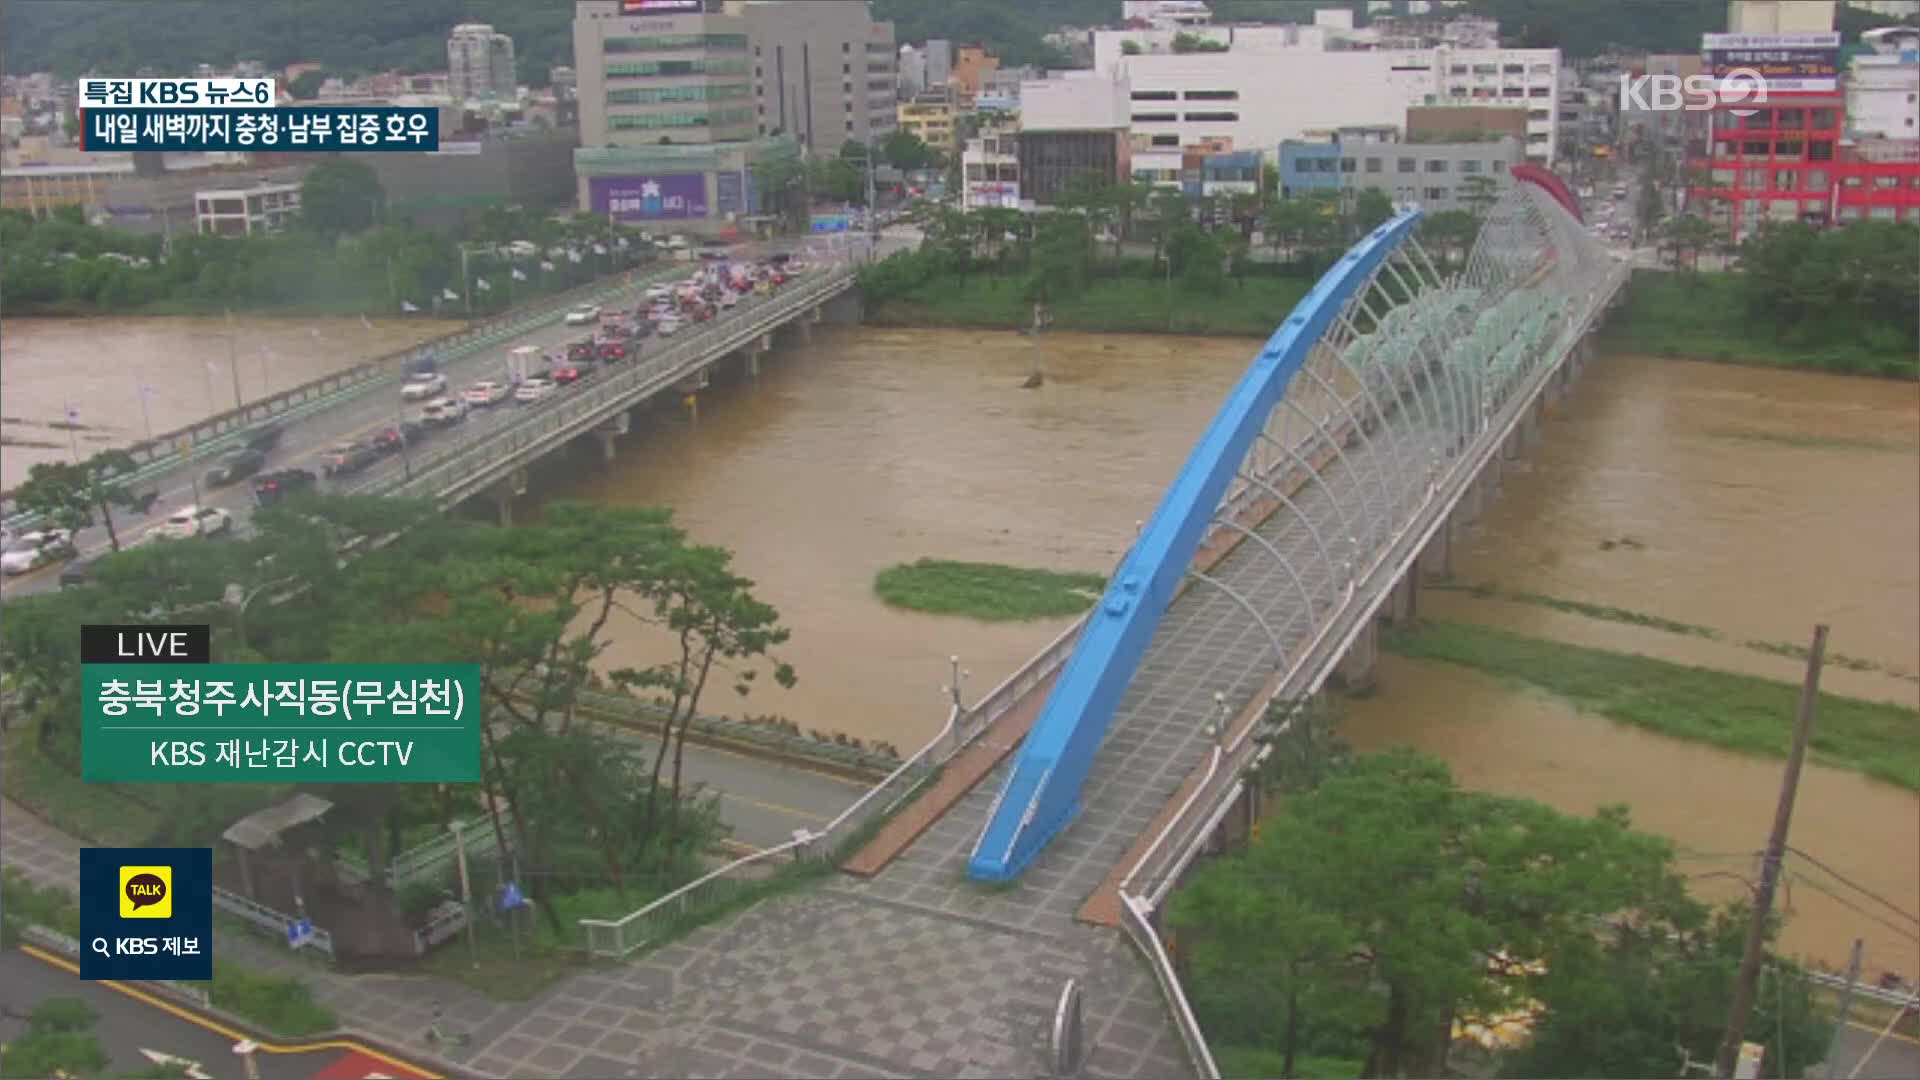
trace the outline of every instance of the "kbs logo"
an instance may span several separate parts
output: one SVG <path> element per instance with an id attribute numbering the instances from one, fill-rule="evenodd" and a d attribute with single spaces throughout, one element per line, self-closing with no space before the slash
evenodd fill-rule
<path id="1" fill-rule="evenodd" d="M 1762 106 L 1768 101 L 1767 79 L 1754 68 L 1734 68 L 1722 76 L 1697 75 L 1685 76 L 1662 74 L 1638 76 L 1621 75 L 1619 108 L 1623 111 L 1711 111 L 1717 108 L 1726 108 L 1735 115 L 1752 115 L 1758 108 L 1727 107 L 1745 105 Z"/>
<path id="2" fill-rule="evenodd" d="M 172 918 L 172 868 L 168 866 L 123 866 L 119 870 L 120 895 L 119 912 L 120 918 L 145 918 L 168 919 Z"/>

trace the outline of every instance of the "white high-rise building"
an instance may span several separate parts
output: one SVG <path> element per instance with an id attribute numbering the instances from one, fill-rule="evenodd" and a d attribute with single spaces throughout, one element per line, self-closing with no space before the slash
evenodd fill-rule
<path id="1" fill-rule="evenodd" d="M 1915 118 L 1920 115 L 1920 30 L 1906 27 L 1887 27 L 1866 32 L 1861 39 L 1875 51 L 1855 56 L 1846 85 L 1848 130 L 1853 135 L 1908 140 L 1920 138 L 1920 127 Z"/>
<path id="2" fill-rule="evenodd" d="M 449 91 L 454 101 L 482 101 L 513 100 L 517 95 L 513 41 L 509 36 L 495 32 L 491 25 L 474 23 L 455 26 L 448 39 Z"/>

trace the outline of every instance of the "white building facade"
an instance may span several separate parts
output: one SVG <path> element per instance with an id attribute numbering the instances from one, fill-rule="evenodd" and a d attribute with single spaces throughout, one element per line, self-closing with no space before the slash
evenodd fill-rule
<path id="1" fill-rule="evenodd" d="M 197 232 L 210 235 L 245 235 L 277 231 L 283 228 L 300 212 L 301 185 L 297 183 L 278 183 L 231 189 L 199 190 L 194 193 Z"/>
<path id="2" fill-rule="evenodd" d="M 1873 53 L 1854 56 L 1847 84 L 1847 128 L 1853 135 L 1898 139 L 1920 138 L 1915 116 L 1920 116 L 1920 30 L 1888 28 L 1869 32 L 1862 37 L 1877 50 Z"/>
<path id="3" fill-rule="evenodd" d="M 1130 130 L 1153 150 L 1171 150 L 1213 141 L 1227 141 L 1234 150 L 1257 150 L 1270 155 L 1280 143 L 1314 130 L 1383 125 L 1404 126 L 1406 108 L 1419 105 L 1521 107 L 1528 109 L 1526 157 L 1549 164 L 1557 151 L 1559 51 L 1555 49 L 1450 49 L 1339 51 L 1281 44 L 1271 37 L 1257 45 L 1238 41 L 1226 52 L 1119 55 L 1108 70 L 1124 70 L 1130 83 Z"/>
<path id="4" fill-rule="evenodd" d="M 995 207 L 1020 209 L 1019 166 L 1017 132 L 1011 129 L 994 129 L 968 141 L 962 154 L 964 205 L 969 210 Z"/>
<path id="5" fill-rule="evenodd" d="M 449 68 L 449 91 L 455 101 L 511 101 L 517 96 L 513 40 L 509 36 L 495 32 L 491 25 L 473 23 L 454 26 L 447 44 Z"/>

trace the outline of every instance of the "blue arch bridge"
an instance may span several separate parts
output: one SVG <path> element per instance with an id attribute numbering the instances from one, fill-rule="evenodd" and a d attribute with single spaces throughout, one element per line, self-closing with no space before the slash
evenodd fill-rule
<path id="1" fill-rule="evenodd" d="M 1454 540 L 1497 492 L 1503 467 L 1539 437 L 1540 418 L 1589 358 L 1588 337 L 1619 292 L 1628 270 L 1587 235 L 1571 194 L 1549 173 L 1521 166 L 1458 271 L 1443 272 L 1415 238 L 1421 212 L 1404 211 L 1353 246 L 1274 332 L 1204 433 L 1091 611 L 1021 670 L 968 706 L 957 689 L 946 729 L 895 773 L 826 828 L 722 870 L 622 919 L 582 922 L 595 954 L 626 957 L 665 934 L 695 905 L 733 888 L 750 864 L 823 857 L 851 873 L 756 906 L 620 969 L 619 980 L 675 989 L 658 1008 L 662 1067 L 703 1075 L 1116 1076 L 1220 1075 L 1156 923 L 1163 900 L 1197 857 L 1249 826 L 1254 795 L 1239 779 L 1264 748 L 1269 704 L 1307 701 L 1330 683 L 1370 679 L 1379 625 L 1414 613 L 1421 574 L 1447 574 Z"/>

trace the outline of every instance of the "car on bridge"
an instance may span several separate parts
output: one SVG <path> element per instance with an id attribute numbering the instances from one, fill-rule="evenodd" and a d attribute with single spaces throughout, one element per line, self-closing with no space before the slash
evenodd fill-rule
<path id="1" fill-rule="evenodd" d="M 657 284 L 647 288 L 644 294 L 647 301 L 658 301 L 670 299 L 674 290 L 673 286 L 668 284 Z"/>
<path id="2" fill-rule="evenodd" d="M 504 384 L 491 380 L 482 380 L 471 384 L 463 393 L 463 398 L 467 405 L 477 407 L 489 407 L 506 399 L 510 391 Z"/>
<path id="3" fill-rule="evenodd" d="M 402 400 L 413 401 L 430 399 L 444 394 L 447 388 L 447 379 L 437 372 L 416 372 L 406 376 L 401 389 Z"/>
<path id="4" fill-rule="evenodd" d="M 569 343 L 566 349 L 566 360 L 574 362 L 579 362 L 585 360 L 591 360 L 595 354 L 595 339 L 590 337 Z"/>
<path id="5" fill-rule="evenodd" d="M 551 379 L 540 377 L 531 377 L 522 381 L 515 391 L 514 396 L 517 402 L 524 404 L 537 403 L 553 395 L 558 389 L 557 384 Z"/>
<path id="6" fill-rule="evenodd" d="M 256 477 L 253 484 L 253 493 L 257 506 L 269 506 L 291 495 L 310 490 L 317 485 L 318 478 L 312 471 L 301 469 L 287 469 Z"/>
<path id="7" fill-rule="evenodd" d="M 330 476 L 346 476 L 362 472 L 381 458 L 381 452 L 368 443 L 355 442 L 337 444 L 322 455 L 323 471 Z"/>
<path id="8" fill-rule="evenodd" d="M 277 448 L 285 429 L 281 424 L 270 422 L 247 433 L 243 445 L 245 449 L 252 450 L 265 454 Z"/>
<path id="9" fill-rule="evenodd" d="M 584 377 L 587 369 L 569 364 L 557 364 L 550 368 L 549 376 L 554 384 L 561 386 L 569 385 L 577 382 Z"/>
<path id="10" fill-rule="evenodd" d="M 210 487 L 218 487 L 235 483 L 260 471 L 266 463 L 266 455 L 256 450 L 243 449 L 231 452 L 223 457 L 217 465 L 206 474 L 205 481 Z"/>
<path id="11" fill-rule="evenodd" d="M 582 304 L 574 307 L 567 312 L 564 318 L 565 325 L 590 325 L 600 317 L 601 309 L 597 304 Z"/>
<path id="12" fill-rule="evenodd" d="M 421 422 L 429 426 L 445 426 L 465 419 L 468 412 L 467 404 L 463 397 L 442 397 L 426 403 L 421 409 Z"/>
<path id="13" fill-rule="evenodd" d="M 170 515 L 157 530 L 161 536 L 171 539 L 184 539 L 228 533 L 233 529 L 233 521 L 229 511 L 216 507 L 187 506 Z"/>
<path id="14" fill-rule="evenodd" d="M 625 359 L 628 351 L 625 343 L 617 340 L 601 340 L 597 346 L 597 359 L 604 361 L 616 361 Z"/>
<path id="15" fill-rule="evenodd" d="M 386 428 L 371 439 L 370 443 L 374 449 L 384 453 L 396 452 L 423 440 L 427 430 L 424 425 L 411 421 L 404 421 L 398 425 Z"/>
<path id="16" fill-rule="evenodd" d="M 54 562 L 73 558 L 76 554 L 71 531 L 57 528 L 27 532 L 15 538 L 0 555 L 0 571 L 9 576 L 23 574 Z"/>
<path id="17" fill-rule="evenodd" d="M 683 322 L 676 315 L 666 315 L 655 322 L 655 332 L 661 336 L 670 336 L 678 332 L 683 327 Z"/>

